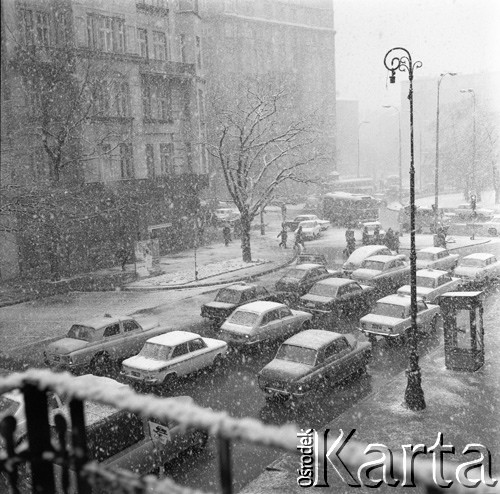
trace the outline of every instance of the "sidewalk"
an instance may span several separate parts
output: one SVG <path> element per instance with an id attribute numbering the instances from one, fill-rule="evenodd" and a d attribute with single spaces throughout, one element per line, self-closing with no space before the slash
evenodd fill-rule
<path id="1" fill-rule="evenodd" d="M 353 429 L 357 429 L 354 438 L 364 443 L 383 443 L 396 453 L 401 453 L 403 444 L 425 444 L 429 448 L 436 443 L 438 432 L 443 432 L 444 444 L 455 445 L 455 455 L 447 454 L 444 460 L 462 463 L 477 458 L 478 454 L 466 455 L 461 454 L 466 444 L 477 443 L 484 445 L 492 454 L 492 469 L 493 477 L 500 480 L 500 421 L 498 412 L 500 408 L 500 333 L 497 328 L 500 317 L 500 293 L 491 296 L 484 313 L 485 341 L 485 365 L 478 371 L 473 373 L 452 371 L 445 368 L 443 346 L 439 347 L 420 361 L 423 387 L 427 408 L 420 412 L 411 412 L 401 405 L 406 385 L 406 375 L 402 373 L 327 425 L 324 429 L 330 429 L 332 438 L 338 437 L 340 428 L 346 434 Z M 274 463 L 259 477 L 244 488 L 239 494 L 280 494 L 303 493 L 304 489 L 297 485 L 297 470 L 299 466 L 299 456 L 286 454 Z M 328 471 L 329 488 L 323 489 L 324 492 L 346 493 L 357 492 L 374 492 L 369 487 L 351 488 L 341 480 L 331 466 Z M 395 489 L 382 484 L 376 491 L 393 493 Z M 381 456 L 370 455 L 363 458 L 361 462 L 377 459 Z M 468 478 L 476 478 L 479 470 L 473 470 Z M 417 488 L 410 492 L 424 492 Z M 380 471 L 371 474 L 376 478 Z M 307 428 L 307 424 L 300 424 L 300 427 Z"/>
<path id="2" fill-rule="evenodd" d="M 252 231 L 251 236 L 252 263 L 242 262 L 241 242 L 239 238 L 233 240 L 227 247 L 221 242 L 196 249 L 196 265 L 194 249 L 162 257 L 160 264 L 162 274 L 154 276 L 150 275 L 143 264 L 137 266 L 137 280 L 126 285 L 124 290 L 165 290 L 215 285 L 247 279 L 277 270 L 290 263 L 294 257 L 294 252 L 292 248 L 284 250 L 278 247 L 278 240 L 274 231 L 262 236 L 259 231 Z M 195 269 L 198 273 L 195 278 Z"/>

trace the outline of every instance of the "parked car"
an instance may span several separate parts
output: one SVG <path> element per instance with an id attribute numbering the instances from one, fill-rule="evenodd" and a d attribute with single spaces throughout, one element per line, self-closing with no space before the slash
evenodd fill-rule
<path id="1" fill-rule="evenodd" d="M 409 283 L 410 273 L 410 265 L 405 256 L 403 255 L 390 256 L 386 255 L 377 255 L 368 258 L 363 261 L 360 268 L 356 270 L 351 274 L 351 278 L 363 284 L 368 284 L 377 288 L 383 291 L 394 291 L 402 285 Z"/>
<path id="2" fill-rule="evenodd" d="M 446 271 L 431 269 L 423 269 L 416 271 L 417 278 L 416 282 L 417 296 L 423 300 L 430 303 L 439 303 L 440 296 L 446 292 L 455 291 L 460 287 L 461 283 L 460 278 L 453 277 Z M 410 285 L 405 285 L 398 289 L 398 294 L 411 295 L 411 289 Z"/>
<path id="3" fill-rule="evenodd" d="M 121 362 L 125 358 L 137 353 L 148 338 L 170 331 L 167 327 L 161 326 L 157 320 L 141 320 L 141 323 L 129 316 L 112 316 L 107 314 L 102 317 L 95 318 L 73 325 L 65 337 L 49 344 L 44 353 L 45 363 L 50 367 L 57 370 L 79 371 L 88 368 L 95 374 L 107 373 L 115 360 Z"/>
<path id="4" fill-rule="evenodd" d="M 368 233 L 368 238 L 369 242 L 373 242 L 374 240 L 374 234 L 375 230 L 378 226 L 379 232 L 380 240 L 383 240 L 385 237 L 385 230 L 383 230 L 380 222 L 378 221 L 371 221 L 367 222 L 361 222 L 359 226 L 363 232 L 366 226 Z"/>
<path id="5" fill-rule="evenodd" d="M 378 300 L 372 312 L 368 314 L 360 319 L 360 330 L 372 340 L 381 337 L 391 339 L 401 339 L 405 337 L 407 332 L 411 327 L 411 297 L 399 294 L 393 294 Z M 437 331 L 440 319 L 441 312 L 439 306 L 428 304 L 424 301 L 419 299 L 417 305 L 418 329 L 423 332 L 429 334 L 433 334 Z"/>
<path id="6" fill-rule="evenodd" d="M 170 385 L 175 378 L 188 375 L 209 366 L 221 364 L 227 351 L 227 343 L 217 339 L 202 337 L 198 334 L 185 331 L 172 331 L 172 332 L 149 339 L 138 354 L 123 361 L 121 375 L 129 381 L 151 386 Z"/>
<path id="7" fill-rule="evenodd" d="M 249 346 L 258 344 L 263 342 L 281 339 L 307 328 L 312 317 L 312 315 L 306 312 L 291 309 L 283 304 L 265 301 L 259 301 L 244 305 L 236 309 L 221 327 L 220 338 L 233 346 Z"/>
<path id="8" fill-rule="evenodd" d="M 218 292 L 213 302 L 208 302 L 201 307 L 201 316 L 212 320 L 215 324 L 219 325 L 238 307 L 247 303 L 260 300 L 277 301 L 276 295 L 270 293 L 265 287 L 255 284 L 238 283 L 222 288 Z"/>
<path id="9" fill-rule="evenodd" d="M 304 295 L 316 282 L 326 278 L 335 277 L 341 277 L 342 273 L 338 270 L 328 270 L 324 265 L 316 264 L 309 264 L 301 264 L 288 268 L 280 279 L 275 283 L 275 289 L 279 292 L 296 294 L 298 296 Z M 283 293 L 281 295 L 283 298 Z"/>
<path id="10" fill-rule="evenodd" d="M 328 263 L 325 255 L 323 254 L 309 253 L 301 253 L 303 254 L 299 254 L 296 261 L 296 265 L 301 264 L 320 264 L 326 266 Z"/>
<path id="11" fill-rule="evenodd" d="M 317 215 L 311 214 L 306 214 L 302 215 L 296 216 L 293 220 L 285 222 L 285 226 L 292 231 L 296 230 L 301 222 L 312 221 L 316 221 L 320 227 L 321 230 L 326 230 L 330 226 L 330 222 L 327 220 L 323 220 L 319 219 Z"/>
<path id="12" fill-rule="evenodd" d="M 485 233 L 486 233 L 490 236 L 496 236 L 500 235 L 500 214 L 495 214 L 491 219 L 485 222 L 483 226 Z"/>
<path id="13" fill-rule="evenodd" d="M 417 251 L 417 259 L 416 264 L 418 269 L 422 269 L 426 268 L 447 270 L 449 271 L 454 269 L 458 263 L 459 255 L 457 254 L 451 254 L 447 249 L 440 247 L 428 247 Z"/>
<path id="14" fill-rule="evenodd" d="M 361 285 L 357 282 L 353 280 L 345 278 L 328 278 L 318 282 L 310 289 L 308 293 L 301 297 L 299 301 L 299 309 L 309 312 L 316 316 L 334 316 L 339 317 L 346 315 L 364 313 L 368 310 L 372 302 L 374 291 L 373 287 L 365 285 Z"/>
<path id="15" fill-rule="evenodd" d="M 344 274 L 348 276 L 352 274 L 352 272 L 361 267 L 361 264 L 366 258 L 377 255 L 392 255 L 392 253 L 387 246 L 380 245 L 365 245 L 367 246 L 362 246 L 354 250 L 354 251 L 349 257 L 343 265 Z"/>
<path id="16" fill-rule="evenodd" d="M 305 240 L 313 240 L 319 237 L 321 232 L 321 228 L 317 221 L 303 221 L 299 223 L 297 230 L 296 229 L 294 233 L 296 234 L 299 227 L 302 227 L 302 235 Z"/>
<path id="17" fill-rule="evenodd" d="M 240 215 L 239 211 L 234 209 L 228 208 L 219 208 L 214 211 L 214 214 L 216 218 L 219 223 L 232 222 L 237 221 L 235 220 L 240 219 Z"/>
<path id="18" fill-rule="evenodd" d="M 274 359 L 258 373 L 258 380 L 259 386 L 266 394 L 266 398 L 302 398 L 316 391 L 321 391 L 325 386 L 334 386 L 348 379 L 355 374 L 363 374 L 366 370 L 366 366 L 371 357 L 371 344 L 367 342 L 359 342 L 351 335 L 343 335 L 333 332 L 315 329 L 310 329 L 299 333 L 286 340 L 279 349 Z"/>
<path id="19" fill-rule="evenodd" d="M 498 261 L 495 255 L 487 253 L 476 253 L 465 256 L 461 259 L 455 269 L 454 274 L 465 282 L 487 282 L 491 280 L 500 278 L 500 261 Z"/>

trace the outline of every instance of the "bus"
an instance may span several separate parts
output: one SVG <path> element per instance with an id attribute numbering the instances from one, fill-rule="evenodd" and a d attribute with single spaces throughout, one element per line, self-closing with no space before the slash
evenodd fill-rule
<path id="1" fill-rule="evenodd" d="M 323 217 L 328 220 L 333 224 L 355 227 L 361 222 L 366 221 L 376 221 L 378 217 L 379 202 L 373 197 L 369 195 L 344 192 L 334 192 L 325 194 L 322 201 L 322 209 Z"/>

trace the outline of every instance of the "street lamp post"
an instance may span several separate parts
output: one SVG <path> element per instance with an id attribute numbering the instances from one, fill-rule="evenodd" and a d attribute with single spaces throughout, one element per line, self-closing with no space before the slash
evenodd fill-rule
<path id="1" fill-rule="evenodd" d="M 442 80 L 446 75 L 454 76 L 457 74 L 453 72 L 441 73 L 437 83 L 437 99 L 436 122 L 436 141 L 435 164 L 435 183 L 434 222 L 434 233 L 437 233 L 438 220 L 439 182 L 439 123 L 440 101 L 440 87 Z"/>
<path id="2" fill-rule="evenodd" d="M 472 170 L 470 188 L 472 194 L 478 195 L 476 188 L 476 99 L 475 90 L 468 88 L 470 89 L 461 89 L 460 92 L 465 93 L 471 93 L 473 101 L 473 143 Z"/>
<path id="3" fill-rule="evenodd" d="M 363 121 L 358 124 L 358 144 L 357 163 L 357 178 L 360 178 L 360 129 L 361 125 L 366 124 L 371 122 L 368 121 Z"/>
<path id="4" fill-rule="evenodd" d="M 421 386 L 421 374 L 419 364 L 417 332 L 417 303 L 416 280 L 416 258 L 415 235 L 415 177 L 414 154 L 413 107 L 413 71 L 423 65 L 421 61 L 413 62 L 409 51 L 401 47 L 397 47 L 388 51 L 384 58 L 384 65 L 391 72 L 390 83 L 395 83 L 397 70 L 408 72 L 409 84 L 409 92 L 408 96 L 410 107 L 410 144 L 411 156 L 409 173 L 410 177 L 410 262 L 411 308 L 411 326 L 408 339 L 409 361 L 409 366 L 406 372 L 407 376 L 407 385 L 404 397 L 404 403 L 410 410 L 417 411 L 425 409 L 426 405 L 423 390 Z"/>
<path id="5" fill-rule="evenodd" d="M 383 105 L 384 108 L 391 108 L 395 109 L 398 113 L 399 131 L 399 160 L 398 164 L 399 176 L 399 202 L 401 205 L 402 201 L 402 152 L 401 145 L 402 147 L 401 140 L 401 116 L 400 111 L 397 107 L 390 105 Z"/>

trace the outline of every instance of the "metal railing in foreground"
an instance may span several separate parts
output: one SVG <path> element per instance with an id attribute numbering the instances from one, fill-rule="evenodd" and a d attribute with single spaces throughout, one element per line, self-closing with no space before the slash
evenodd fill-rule
<path id="1" fill-rule="evenodd" d="M 231 441 L 244 441 L 267 447 L 276 447 L 288 452 L 300 455 L 297 445 L 297 429 L 294 425 L 270 426 L 251 418 L 236 419 L 223 412 L 218 412 L 178 400 L 138 394 L 126 387 L 118 389 L 103 389 L 74 383 L 74 377 L 67 373 L 54 373 L 45 369 L 31 369 L 22 373 L 16 373 L 0 379 L 0 394 L 19 388 L 24 395 L 26 414 L 28 443 L 15 444 L 14 435 L 16 425 L 14 417 L 3 418 L 0 429 L 6 446 L 0 459 L 0 470 L 6 474 L 12 493 L 18 493 L 18 467 L 28 462 L 30 466 L 33 491 L 42 494 L 55 492 L 54 464 L 61 465 L 61 490 L 66 493 L 69 488 L 69 468 L 76 473 L 78 494 L 87 494 L 96 488 L 108 493 L 131 493 L 140 494 L 166 493 L 193 494 L 202 492 L 178 485 L 169 478 L 159 479 L 152 475 L 142 476 L 124 470 L 109 470 L 88 458 L 84 411 L 84 401 L 89 400 L 130 412 L 148 418 L 179 422 L 182 426 L 201 429 L 217 437 L 221 491 L 225 494 L 232 494 Z M 47 397 L 48 389 L 68 398 L 71 423 L 71 445 L 67 445 L 65 439 L 68 426 L 64 417 L 60 414 L 54 418 L 58 441 L 51 441 Z M 414 475 L 415 483 L 428 493 L 447 492 L 467 492 L 471 490 L 455 483 L 452 489 L 438 489 L 433 480 L 433 466 L 431 460 L 417 460 Z M 342 458 L 345 465 L 355 471 L 367 460 L 365 453 L 366 445 L 353 441 L 346 444 L 342 451 Z M 393 475 L 397 478 L 404 478 L 404 464 L 402 458 L 394 454 Z M 456 466 L 445 463 L 443 473 L 454 479 Z M 499 492 L 491 488 L 488 492 Z"/>

